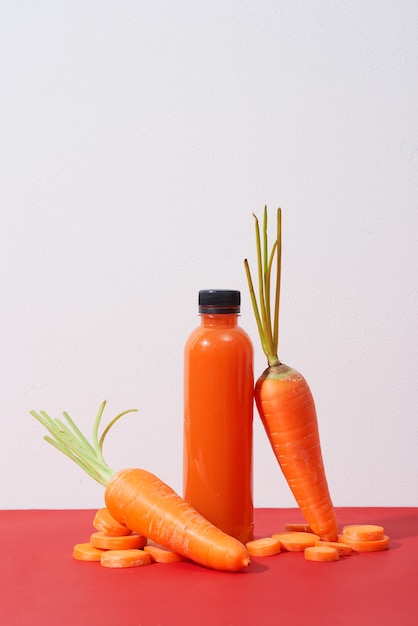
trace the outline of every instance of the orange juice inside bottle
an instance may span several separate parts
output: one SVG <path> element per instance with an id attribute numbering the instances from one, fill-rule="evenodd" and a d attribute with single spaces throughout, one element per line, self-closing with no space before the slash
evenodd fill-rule
<path id="1" fill-rule="evenodd" d="M 238 317 L 240 309 L 240 292 L 228 290 L 204 290 L 199 293 L 200 326 L 194 330 L 186 342 L 184 360 L 184 498 L 198 511 L 223 531 L 245 543 L 253 538 L 252 460 L 253 380 L 253 348 L 250 338 L 238 324 Z"/>

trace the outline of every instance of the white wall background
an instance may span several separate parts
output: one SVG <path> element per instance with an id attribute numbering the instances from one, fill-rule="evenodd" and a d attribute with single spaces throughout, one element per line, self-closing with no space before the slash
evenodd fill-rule
<path id="1" fill-rule="evenodd" d="M 42 427 L 28 414 L 30 409 L 44 409 L 57 417 L 66 409 L 88 432 L 101 400 L 108 399 L 107 418 L 131 406 L 140 410 L 117 425 L 104 450 L 112 467 L 144 466 L 181 491 L 182 453 L 182 352 L 186 337 L 197 324 L 196 303 L 199 288 L 225 287 L 243 290 L 242 324 L 255 340 L 257 375 L 265 366 L 251 312 L 242 262 L 245 255 L 254 261 L 253 212 L 283 207 L 284 233 L 281 358 L 304 373 L 315 395 L 330 487 L 336 505 L 418 506 L 418 334 L 417 330 L 418 136 L 418 3 L 412 0 L 286 1 L 282 0 L 198 1 L 3 1 L 0 10 L 0 203 L 1 367 L 0 508 L 82 508 L 102 505 L 102 488 L 44 442 Z M 293 501 L 255 416 L 254 494 L 256 506 L 294 506 Z"/>

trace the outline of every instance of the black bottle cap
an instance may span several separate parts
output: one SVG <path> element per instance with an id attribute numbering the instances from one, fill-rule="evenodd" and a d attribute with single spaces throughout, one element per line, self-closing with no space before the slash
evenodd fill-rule
<path id="1" fill-rule="evenodd" d="M 199 305 L 199 313 L 204 314 L 236 314 L 240 312 L 240 291 L 233 290 L 212 289 L 208 290 L 203 290 L 199 291 L 199 297 L 198 301 Z"/>

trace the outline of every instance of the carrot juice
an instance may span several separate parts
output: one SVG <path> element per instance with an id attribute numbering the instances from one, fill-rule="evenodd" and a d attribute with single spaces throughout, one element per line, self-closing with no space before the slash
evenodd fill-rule
<path id="1" fill-rule="evenodd" d="M 252 463 L 253 377 L 253 348 L 250 338 L 238 324 L 240 308 L 240 292 L 228 290 L 205 290 L 199 292 L 199 312 L 201 319 L 200 326 L 194 330 L 186 342 L 184 360 L 184 498 L 198 511 L 221 530 L 245 543 L 253 538 Z"/>

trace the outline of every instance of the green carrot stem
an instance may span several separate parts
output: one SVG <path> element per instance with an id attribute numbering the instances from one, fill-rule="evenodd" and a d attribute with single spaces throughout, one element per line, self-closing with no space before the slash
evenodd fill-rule
<path id="1" fill-rule="evenodd" d="M 279 315 L 280 303 L 281 281 L 281 271 L 282 249 L 282 230 L 281 226 L 282 218 L 282 212 L 280 208 L 277 211 L 277 232 L 276 236 L 277 262 L 275 296 L 274 314 L 273 331 L 274 350 L 277 356 L 278 351 L 279 329 Z"/>
<path id="2" fill-rule="evenodd" d="M 253 283 L 249 266 L 247 259 L 244 259 L 244 264 L 248 282 L 251 300 L 259 334 L 262 345 L 263 350 L 266 355 L 270 354 L 269 353 L 269 348 L 265 340 L 264 330 L 258 306 L 257 300 L 254 289 Z"/>
<path id="3" fill-rule="evenodd" d="M 111 470 L 109 466 L 105 471 L 105 468 L 101 466 L 96 467 L 93 463 L 88 462 L 72 452 L 67 446 L 49 436 L 45 436 L 44 439 L 46 441 L 56 448 L 76 463 L 88 474 L 95 480 L 104 486 L 106 486 L 110 479 L 114 474 L 113 470 Z"/>
<path id="4" fill-rule="evenodd" d="M 268 304 L 270 295 L 265 289 L 267 261 L 267 233 L 263 233 L 263 253 L 261 247 L 261 241 L 259 223 L 258 219 L 254 214 L 255 222 L 256 239 L 257 261 L 258 273 L 259 295 L 259 305 L 261 313 L 261 318 L 263 329 L 264 339 L 270 353 L 274 351 L 271 330 L 269 304 Z M 264 218 L 264 228 L 266 227 L 267 217 Z"/>
<path id="5" fill-rule="evenodd" d="M 135 412 L 137 410 L 135 409 L 130 409 L 124 411 L 111 420 L 104 430 L 99 440 L 99 446 L 101 451 L 102 449 L 105 438 L 107 434 L 115 423 L 122 417 L 127 414 L 131 412 Z"/>
<path id="6" fill-rule="evenodd" d="M 106 402 L 104 400 L 100 406 L 95 420 L 93 426 L 92 440 L 95 451 L 97 456 L 103 458 L 102 451 L 99 443 L 99 439 L 98 432 L 101 420 L 105 406 Z"/>
<path id="7" fill-rule="evenodd" d="M 244 264 L 254 313 L 263 350 L 267 358 L 269 366 L 274 366 L 280 364 L 278 356 L 279 305 L 280 301 L 281 248 L 281 209 L 277 213 L 277 235 L 269 256 L 268 250 L 267 217 L 267 207 L 265 207 L 263 221 L 263 246 L 261 240 L 258 217 L 254 214 L 255 222 L 256 256 L 258 275 L 258 302 L 256 296 L 249 266 L 247 259 L 244 260 Z M 277 256 L 274 309 L 274 315 L 272 321 L 271 306 L 271 275 L 275 256 Z"/>
<path id="8" fill-rule="evenodd" d="M 268 282 L 268 236 L 267 227 L 268 221 L 267 208 L 265 205 L 264 209 L 263 220 L 263 259 L 262 263 L 263 271 L 264 296 L 266 315 L 266 319 L 269 320 L 270 316 L 270 292 Z"/>
<path id="9" fill-rule="evenodd" d="M 101 436 L 99 438 L 99 428 L 106 402 L 100 405 L 93 427 L 93 441 L 90 443 L 66 412 L 64 416 L 69 426 L 59 419 L 53 419 L 44 411 L 36 412 L 30 410 L 30 414 L 34 417 L 47 429 L 51 436 L 45 435 L 44 439 L 76 463 L 88 474 L 99 483 L 105 486 L 114 475 L 114 471 L 108 466 L 103 455 L 102 450 L 104 440 L 111 427 L 124 415 L 137 409 L 130 409 L 119 414 L 106 426 Z"/>
<path id="10" fill-rule="evenodd" d="M 87 439 L 83 434 L 78 428 L 67 412 L 63 412 L 63 414 L 65 418 L 73 430 L 76 436 L 82 441 L 86 448 L 91 450 L 92 453 L 94 453 L 94 448 L 90 444 Z"/>
<path id="11" fill-rule="evenodd" d="M 73 432 L 69 430 L 67 426 L 63 422 L 57 418 L 55 422 L 58 427 L 58 431 L 54 433 L 54 436 L 66 442 L 66 443 L 75 453 L 79 454 L 83 454 L 86 458 L 95 459 L 96 455 L 94 449 L 89 446 L 85 446 L 84 442 L 78 438 L 74 436 Z"/>

